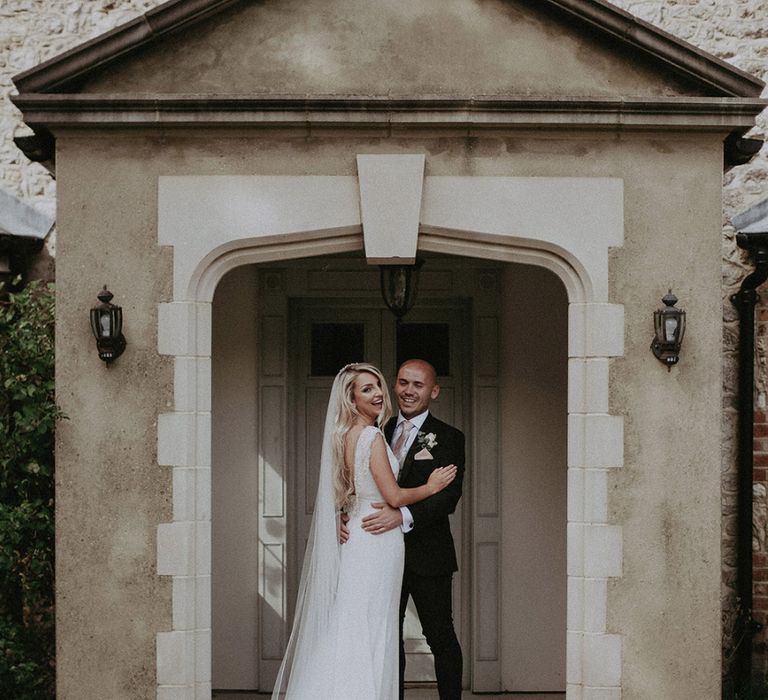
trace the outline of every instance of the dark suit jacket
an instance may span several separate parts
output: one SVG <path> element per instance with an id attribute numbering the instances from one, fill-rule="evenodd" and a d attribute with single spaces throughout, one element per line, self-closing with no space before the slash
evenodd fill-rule
<path id="1" fill-rule="evenodd" d="M 436 445 L 429 450 L 433 459 L 415 460 L 414 455 L 422 449 L 417 436 L 405 458 L 399 479 L 400 486 L 407 488 L 417 487 L 427 482 L 430 473 L 437 467 L 455 464 L 458 468 L 456 478 L 446 489 L 424 500 L 408 506 L 414 520 L 414 528 L 405 535 L 405 568 L 424 576 L 449 574 L 458 570 L 454 544 L 450 529 L 449 514 L 453 513 L 461 496 L 465 464 L 465 438 L 461 431 L 437 419 L 429 413 L 418 434 L 435 433 Z M 390 443 L 397 419 L 393 417 L 385 428 L 386 440 Z"/>

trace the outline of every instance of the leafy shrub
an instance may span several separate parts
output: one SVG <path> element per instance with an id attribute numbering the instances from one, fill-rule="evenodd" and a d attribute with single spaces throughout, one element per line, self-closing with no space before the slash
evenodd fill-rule
<path id="1" fill-rule="evenodd" d="M 0 302 L 0 697 L 22 700 L 41 700 L 55 697 L 54 581 L 54 429 L 60 414 L 54 398 L 54 302 L 53 285 L 33 284 Z"/>

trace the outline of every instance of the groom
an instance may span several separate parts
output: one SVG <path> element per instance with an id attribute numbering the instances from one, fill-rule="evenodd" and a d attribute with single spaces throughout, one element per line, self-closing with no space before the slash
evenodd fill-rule
<path id="1" fill-rule="evenodd" d="M 458 468 L 456 478 L 446 489 L 422 501 L 397 510 L 384 503 L 373 503 L 379 510 L 363 519 L 363 529 L 377 535 L 399 526 L 405 531 L 405 565 L 400 607 L 400 696 L 402 700 L 405 663 L 403 640 L 403 622 L 409 597 L 413 598 L 423 631 L 434 657 L 439 696 L 441 700 L 459 700 L 461 696 L 462 668 L 462 652 L 453 626 L 451 577 L 458 567 L 448 516 L 453 513 L 461 496 L 465 462 L 463 433 L 432 416 L 428 411 L 430 402 L 438 397 L 440 390 L 434 368 L 425 360 L 413 359 L 404 362 L 399 368 L 394 388 L 400 413 L 385 426 L 385 435 L 401 465 L 398 481 L 402 487 L 410 488 L 424 484 L 434 468 L 455 464 Z"/>

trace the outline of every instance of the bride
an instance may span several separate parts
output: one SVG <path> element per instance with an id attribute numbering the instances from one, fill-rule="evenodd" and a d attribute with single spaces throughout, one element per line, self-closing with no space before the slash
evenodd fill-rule
<path id="1" fill-rule="evenodd" d="M 364 516 L 373 511 L 371 503 L 383 500 L 395 507 L 411 504 L 444 489 L 455 478 L 456 466 L 434 469 L 426 485 L 404 490 L 396 482 L 398 463 L 380 431 L 393 411 L 382 372 L 368 363 L 345 365 L 334 380 L 326 416 L 317 496 L 298 593 L 293 628 L 272 696 L 273 700 L 395 700 L 398 696 L 398 613 L 403 571 L 403 534 L 397 529 L 376 536 L 365 532 L 359 524 Z M 338 516 L 344 510 L 349 516 L 348 526 L 353 535 L 343 547 L 338 540 Z"/>

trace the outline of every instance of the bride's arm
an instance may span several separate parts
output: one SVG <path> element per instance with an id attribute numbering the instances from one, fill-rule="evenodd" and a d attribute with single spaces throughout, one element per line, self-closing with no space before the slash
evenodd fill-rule
<path id="1" fill-rule="evenodd" d="M 456 475 L 456 466 L 452 465 L 435 469 L 431 474 L 426 484 L 415 488 L 401 488 L 396 481 L 390 465 L 383 436 L 378 434 L 374 439 L 371 449 L 370 460 L 370 469 L 376 484 L 386 502 L 394 508 L 409 505 L 427 498 L 442 490 L 449 485 Z"/>

